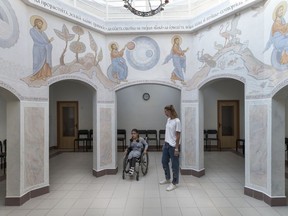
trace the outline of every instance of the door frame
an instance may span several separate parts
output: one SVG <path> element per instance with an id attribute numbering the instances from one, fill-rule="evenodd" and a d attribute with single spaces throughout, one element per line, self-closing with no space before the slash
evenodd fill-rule
<path id="1" fill-rule="evenodd" d="M 60 111 L 61 105 L 66 104 L 75 104 L 77 117 L 76 118 L 76 123 L 75 127 L 74 139 L 77 138 L 77 134 L 79 123 L 79 102 L 77 101 L 57 101 L 57 147 L 58 149 L 61 145 L 60 144 L 60 139 L 61 141 L 60 136 L 61 132 L 60 125 L 61 127 L 60 120 L 61 116 L 60 113 L 61 113 Z"/>
<path id="2" fill-rule="evenodd" d="M 225 149 L 225 146 L 223 146 L 223 139 L 221 135 L 222 133 L 222 127 L 221 122 L 222 124 L 220 117 L 222 116 L 221 111 L 221 106 L 227 104 L 231 103 L 235 105 L 236 109 L 234 114 L 234 118 L 233 122 L 235 122 L 234 125 L 236 127 L 236 131 L 235 129 L 234 133 L 236 135 L 232 136 L 236 138 L 235 139 L 231 144 L 231 148 L 234 148 L 232 147 L 235 143 L 236 146 L 236 139 L 240 138 L 239 137 L 240 127 L 240 110 L 239 103 L 240 105 L 240 100 L 217 100 L 217 117 L 218 137 L 220 140 L 222 146 L 221 147 Z"/>

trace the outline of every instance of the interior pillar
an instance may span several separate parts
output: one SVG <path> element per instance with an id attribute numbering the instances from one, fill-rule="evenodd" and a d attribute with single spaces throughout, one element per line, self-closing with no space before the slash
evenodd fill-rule
<path id="1" fill-rule="evenodd" d="M 181 175 L 192 175 L 198 177 L 205 175 L 204 162 L 203 133 L 200 131 L 203 131 L 203 100 L 201 100 L 201 95 L 199 95 L 200 100 L 192 100 L 194 99 L 189 97 L 192 95 L 190 91 L 189 94 L 185 94 L 182 91 L 181 114 L 182 114 L 181 118 L 182 122 L 181 145 L 181 159 L 180 163 L 181 169 Z M 184 101 L 184 94 L 187 98 L 186 97 Z"/>
<path id="2" fill-rule="evenodd" d="M 272 99 L 252 99 L 250 100 L 246 100 L 245 131 L 246 136 L 245 141 L 245 184 L 244 193 L 249 196 L 262 200 L 271 206 L 277 206 L 286 205 L 285 188 L 285 153 L 284 146 L 285 112 L 285 106 L 282 102 L 276 101 L 272 101 Z"/>
<path id="3" fill-rule="evenodd" d="M 7 176 L 6 180 L 7 184 L 6 189 L 6 195 L 5 204 L 14 206 L 21 205 L 31 198 L 44 194 L 49 192 L 49 144 L 48 140 L 49 126 L 49 115 L 48 102 L 24 102 L 15 101 L 7 103 Z"/>
<path id="4" fill-rule="evenodd" d="M 97 106 L 97 136 L 96 134 L 97 141 L 97 145 L 92 148 L 94 148 L 93 157 L 93 175 L 98 177 L 109 174 L 116 174 L 118 170 L 117 163 L 117 153 L 116 130 L 117 132 L 116 125 L 116 106 L 114 102 L 104 102 L 98 101 Z"/>

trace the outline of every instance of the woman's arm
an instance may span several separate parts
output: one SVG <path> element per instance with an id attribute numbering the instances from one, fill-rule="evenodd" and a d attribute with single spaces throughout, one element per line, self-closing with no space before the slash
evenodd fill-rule
<path id="1" fill-rule="evenodd" d="M 181 132 L 176 131 L 176 144 L 175 149 L 179 149 L 179 147 L 180 143 L 179 145 L 180 140 L 180 136 Z"/>
<path id="2" fill-rule="evenodd" d="M 148 144 L 145 139 L 142 139 L 142 143 L 144 146 L 144 153 L 147 153 L 148 145 Z"/>
<path id="3" fill-rule="evenodd" d="M 179 147 L 180 143 L 179 145 L 180 140 L 180 136 L 181 132 L 176 131 L 176 143 L 174 152 L 174 156 L 179 156 Z"/>

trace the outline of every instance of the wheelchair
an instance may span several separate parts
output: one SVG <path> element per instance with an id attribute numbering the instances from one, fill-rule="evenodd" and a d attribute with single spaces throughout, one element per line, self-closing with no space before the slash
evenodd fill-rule
<path id="1" fill-rule="evenodd" d="M 148 153 L 144 154 L 144 147 L 141 152 L 141 155 L 138 159 L 137 157 L 135 167 L 134 174 L 132 175 L 136 175 L 136 180 L 139 181 L 139 177 L 140 169 L 144 177 L 146 175 L 148 171 L 149 157 Z M 123 167 L 122 178 L 125 179 L 125 176 L 128 175 L 129 175 L 130 164 L 129 163 L 128 156 L 131 150 L 131 148 L 128 148 L 128 150 L 126 154 L 123 159 Z M 130 176 L 131 178 L 131 175 Z"/>

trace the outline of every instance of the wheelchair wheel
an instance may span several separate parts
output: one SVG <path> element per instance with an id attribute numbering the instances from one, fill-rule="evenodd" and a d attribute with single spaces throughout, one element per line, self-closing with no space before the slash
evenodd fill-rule
<path id="1" fill-rule="evenodd" d="M 128 154 L 123 158 L 123 166 L 122 179 L 125 179 L 126 172 L 127 174 L 129 171 L 129 167 Z"/>
<path id="2" fill-rule="evenodd" d="M 141 170 L 143 175 L 146 175 L 148 171 L 149 157 L 147 152 L 146 154 L 142 154 L 141 161 Z"/>

